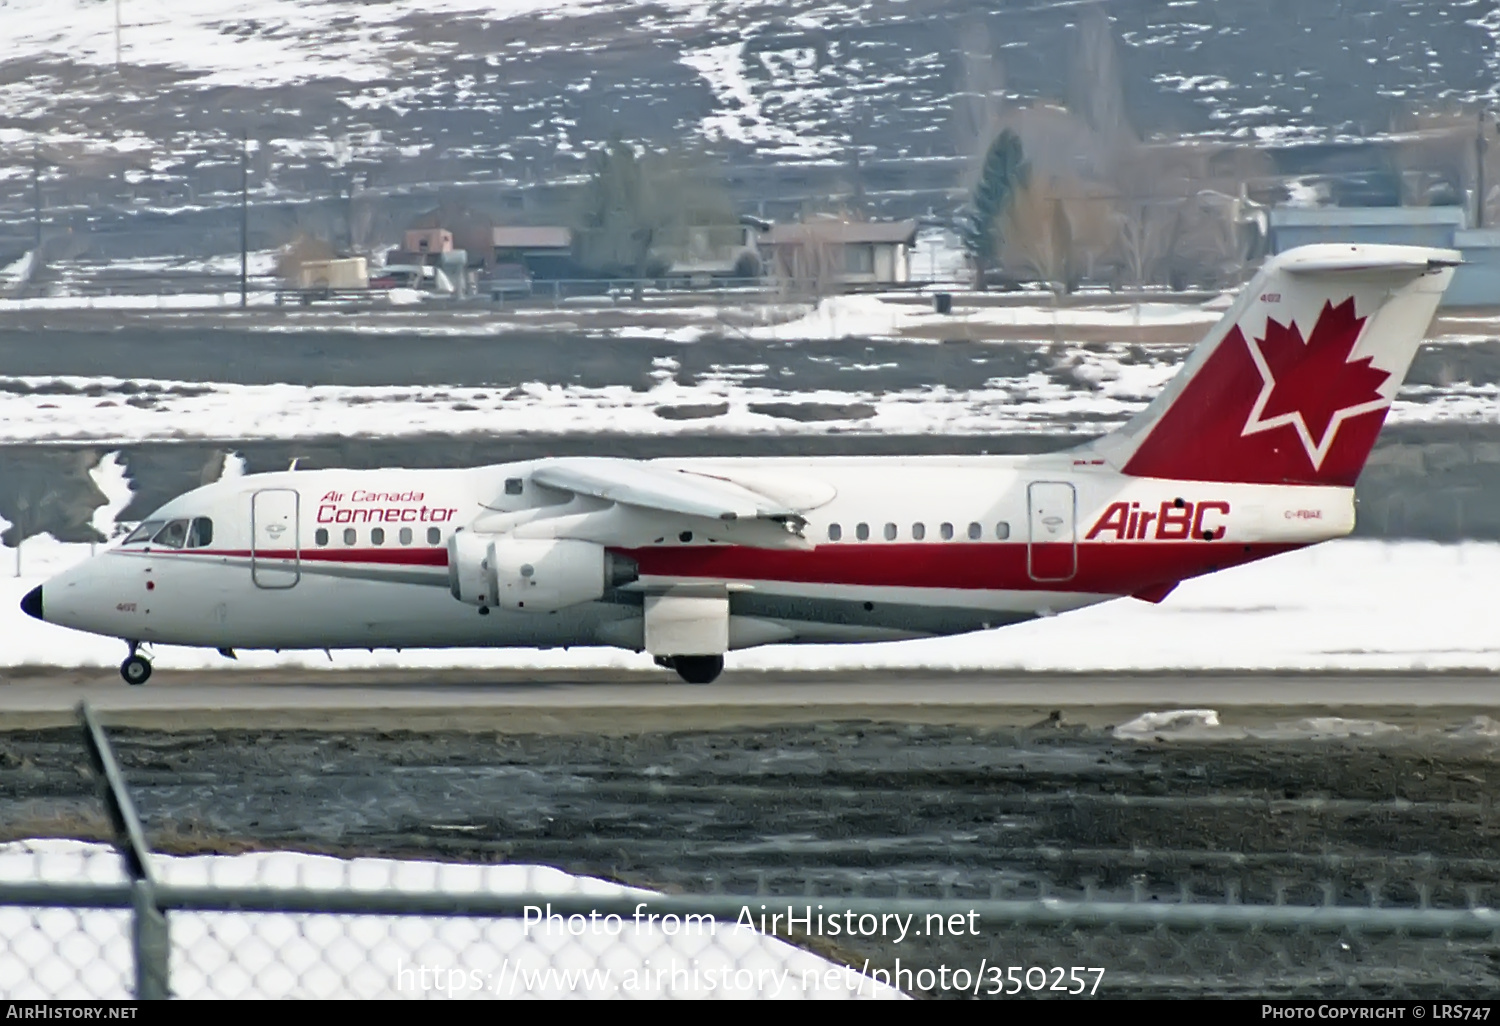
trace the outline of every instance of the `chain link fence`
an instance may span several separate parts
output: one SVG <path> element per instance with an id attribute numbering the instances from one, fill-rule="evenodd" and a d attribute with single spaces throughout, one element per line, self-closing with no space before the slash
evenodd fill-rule
<path id="1" fill-rule="evenodd" d="M 61 999 L 306 997 L 503 998 L 527 996 L 888 998 L 893 997 L 1060 997 L 1454 998 L 1491 996 L 1500 982 L 1500 912 L 1485 906 L 1437 907 L 1423 893 L 1415 906 L 1388 906 L 1372 891 L 1361 905 L 1337 904 L 1341 891 L 1328 887 L 1322 903 L 1242 902 L 1236 889 L 1210 900 L 1184 890 L 1172 900 L 1137 892 L 1131 900 L 1011 895 L 998 880 L 991 895 L 908 897 L 878 873 L 854 890 L 810 885 L 795 895 L 701 880 L 693 893 L 664 894 L 538 866 L 455 864 L 271 852 L 173 857 L 150 852 L 107 739 L 85 707 L 79 710 L 116 838 L 114 846 L 65 839 L 0 845 L 0 999 Z"/>

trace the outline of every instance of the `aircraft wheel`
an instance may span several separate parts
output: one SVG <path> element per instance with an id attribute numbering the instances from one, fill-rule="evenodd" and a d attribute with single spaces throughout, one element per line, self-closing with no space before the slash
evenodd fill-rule
<path id="1" fill-rule="evenodd" d="M 152 664 L 146 659 L 138 655 L 131 655 L 120 665 L 120 674 L 127 684 L 134 685 L 142 685 L 149 679 L 152 673 Z"/>
<path id="2" fill-rule="evenodd" d="M 724 662 L 723 656 L 715 655 L 713 656 L 679 656 L 671 658 L 672 667 L 683 681 L 690 684 L 708 684 L 715 680 L 723 670 Z"/>

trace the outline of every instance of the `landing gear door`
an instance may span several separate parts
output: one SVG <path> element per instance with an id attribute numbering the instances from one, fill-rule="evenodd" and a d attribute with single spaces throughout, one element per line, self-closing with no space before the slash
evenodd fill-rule
<path id="1" fill-rule="evenodd" d="M 251 513 L 251 571 L 253 583 L 258 587 L 268 589 L 284 589 L 294 587 L 300 579 L 299 507 L 299 493 L 292 489 L 264 489 L 253 493 Z"/>
<path id="2" fill-rule="evenodd" d="M 1028 487 L 1029 523 L 1028 546 L 1028 574 L 1035 581 L 1067 581 L 1075 575 L 1077 564 L 1076 521 L 1076 494 L 1072 484 L 1059 482 L 1031 482 Z"/>

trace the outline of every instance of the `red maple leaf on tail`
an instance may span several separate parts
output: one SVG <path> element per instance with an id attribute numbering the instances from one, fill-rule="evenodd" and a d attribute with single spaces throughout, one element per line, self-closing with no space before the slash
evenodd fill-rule
<path id="1" fill-rule="evenodd" d="M 1286 326 L 1268 318 L 1264 337 L 1255 343 L 1269 373 L 1264 401 L 1246 426 L 1246 433 L 1271 427 L 1278 418 L 1300 418 L 1312 448 L 1308 455 L 1316 466 L 1327 449 L 1325 442 L 1338 414 L 1374 402 L 1386 401 L 1379 390 L 1392 375 L 1373 366 L 1371 357 L 1349 360 L 1366 318 L 1356 317 L 1353 297 L 1335 306 L 1327 301 L 1305 343 L 1295 323 Z"/>

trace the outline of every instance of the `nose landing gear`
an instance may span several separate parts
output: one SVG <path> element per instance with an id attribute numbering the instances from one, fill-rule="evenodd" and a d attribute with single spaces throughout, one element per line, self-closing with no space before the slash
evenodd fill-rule
<path id="1" fill-rule="evenodd" d="M 149 679 L 152 673 L 152 665 L 150 661 L 137 653 L 139 642 L 129 642 L 130 653 L 120 667 L 121 676 L 128 685 L 142 685 Z"/>

